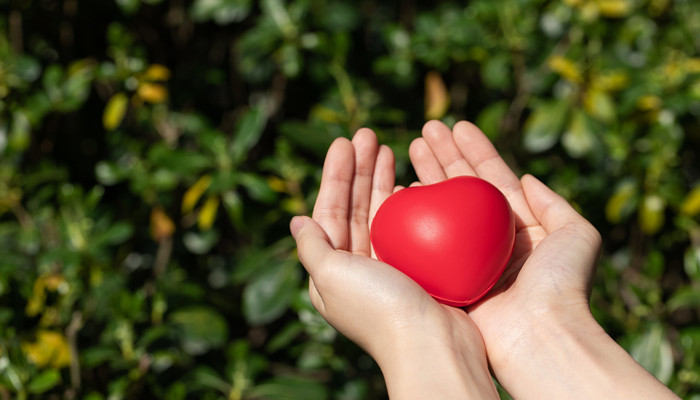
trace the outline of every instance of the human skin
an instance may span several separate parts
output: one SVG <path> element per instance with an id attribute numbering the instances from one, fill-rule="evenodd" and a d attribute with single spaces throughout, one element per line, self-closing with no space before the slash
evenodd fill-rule
<path id="1" fill-rule="evenodd" d="M 362 128 L 351 140 L 337 139 L 329 149 L 323 169 L 322 181 L 312 218 L 296 217 L 290 222 L 290 229 L 296 241 L 300 260 L 310 274 L 309 294 L 313 305 L 329 323 L 368 352 L 382 369 L 390 398 L 401 399 L 497 399 L 498 395 L 489 372 L 483 340 L 478 330 L 463 310 L 439 304 L 411 279 L 392 267 L 373 258 L 369 236 L 369 227 L 378 207 L 394 191 L 394 158 L 390 148 L 378 145 L 374 132 Z"/>
<path id="2" fill-rule="evenodd" d="M 679 398 L 645 370 L 600 327 L 591 314 L 589 304 L 592 281 L 602 239 L 594 227 L 574 210 L 566 201 L 529 174 L 518 179 L 482 132 L 472 123 L 461 121 L 451 130 L 441 122 L 431 121 L 424 126 L 422 136 L 412 143 L 409 150 L 411 161 L 422 184 L 432 184 L 455 176 L 472 175 L 489 181 L 502 191 L 510 203 L 516 218 L 516 245 L 510 263 L 500 281 L 486 297 L 465 310 L 482 334 L 490 365 L 500 384 L 516 399 L 566 398 L 571 399 L 675 399 Z"/>

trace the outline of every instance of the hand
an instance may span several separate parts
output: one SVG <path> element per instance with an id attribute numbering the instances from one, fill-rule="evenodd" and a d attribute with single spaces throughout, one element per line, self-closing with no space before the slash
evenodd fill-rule
<path id="1" fill-rule="evenodd" d="M 491 366 L 500 383 L 516 398 L 675 398 L 670 391 L 648 374 L 625 352 L 610 339 L 592 317 L 589 307 L 591 285 L 601 243 L 600 234 L 563 199 L 529 174 L 518 179 L 482 132 L 469 122 L 458 122 L 452 131 L 441 122 L 431 121 L 424 126 L 422 138 L 416 139 L 410 146 L 409 155 L 422 184 L 432 184 L 458 175 L 474 175 L 491 182 L 506 196 L 516 217 L 516 241 L 511 260 L 501 279 L 487 296 L 468 308 L 468 313 L 482 334 Z"/>
<path id="2" fill-rule="evenodd" d="M 369 227 L 378 207 L 394 190 L 394 155 L 388 147 L 378 145 L 374 132 L 362 128 L 351 141 L 338 138 L 329 149 L 324 166 L 321 185 L 313 214 L 313 220 L 307 217 L 295 217 L 289 227 L 297 243 L 299 258 L 310 275 L 309 293 L 313 305 L 329 323 L 368 352 L 383 370 L 390 396 L 400 398 L 498 398 L 488 370 L 483 342 L 477 329 L 463 310 L 440 305 L 412 280 L 394 268 L 373 258 L 369 235 Z"/>

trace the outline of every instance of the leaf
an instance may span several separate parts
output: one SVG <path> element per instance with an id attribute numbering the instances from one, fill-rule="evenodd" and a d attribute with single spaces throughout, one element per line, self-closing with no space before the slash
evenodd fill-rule
<path id="1" fill-rule="evenodd" d="M 446 86 L 439 72 L 435 71 L 429 71 L 425 78 L 425 86 L 424 113 L 426 119 L 439 119 L 445 116 L 449 108 L 450 102 L 450 97 Z"/>
<path id="2" fill-rule="evenodd" d="M 195 21 L 200 21 L 213 20 L 218 24 L 223 25 L 235 22 L 241 21 L 249 15 L 251 8 L 251 4 L 250 0 L 196 0 L 192 5 L 190 9 L 190 14 Z"/>
<path id="3" fill-rule="evenodd" d="M 71 360 L 68 342 L 63 334 L 55 331 L 47 330 L 39 330 L 36 335 L 36 341 L 23 343 L 22 348 L 30 361 L 41 368 L 49 366 L 50 367 L 59 369 L 68 366 Z"/>
<path id="4" fill-rule="evenodd" d="M 627 16 L 631 12 L 632 6 L 631 0 L 598 0 L 597 5 L 599 13 L 604 17 L 611 18 L 621 18 Z"/>
<path id="5" fill-rule="evenodd" d="M 106 231 L 99 234 L 95 241 L 100 244 L 115 245 L 121 244 L 127 240 L 133 233 L 133 229 L 132 225 L 126 222 L 120 221 L 122 222 L 117 222 L 111 225 Z"/>
<path id="6" fill-rule="evenodd" d="M 668 383 L 673 374 L 674 365 L 672 348 L 663 326 L 659 323 L 655 323 L 631 344 L 630 353 L 635 360 L 664 384 Z"/>
<path id="7" fill-rule="evenodd" d="M 682 308 L 698 309 L 700 306 L 700 291 L 690 286 L 683 286 L 676 290 L 671 297 L 666 303 L 666 306 L 670 312 L 672 312 Z"/>
<path id="8" fill-rule="evenodd" d="M 608 200 L 605 208 L 606 216 L 609 222 L 614 223 L 619 223 L 633 212 L 637 204 L 637 184 L 632 180 L 625 180 L 619 185 L 614 193 Z"/>
<path id="9" fill-rule="evenodd" d="M 686 251 L 684 255 L 684 269 L 686 273 L 693 281 L 700 282 L 700 248 L 699 244 L 694 246 L 690 246 Z"/>
<path id="10" fill-rule="evenodd" d="M 199 212 L 198 219 L 198 224 L 199 228 L 203 231 L 209 230 L 215 220 L 220 202 L 218 196 L 212 196 L 207 199 Z"/>
<path id="11" fill-rule="evenodd" d="M 570 60 L 566 58 L 561 56 L 555 55 L 548 59 L 548 65 L 551 70 L 561 76 L 565 79 L 573 83 L 582 83 L 582 76 L 581 71 L 577 64 Z"/>
<path id="12" fill-rule="evenodd" d="M 268 267 L 269 269 L 256 277 L 245 286 L 243 293 L 243 312 L 246 318 L 251 324 L 258 325 L 266 324 L 280 317 L 287 309 L 296 291 L 299 280 L 299 275 L 296 266 L 296 262 L 287 260 L 283 262 L 274 263 Z"/>
<path id="13" fill-rule="evenodd" d="M 258 175 L 251 173 L 239 173 L 240 184 L 245 187 L 249 195 L 255 200 L 268 204 L 273 203 L 277 198 L 277 193 L 271 189 L 266 179 Z"/>
<path id="14" fill-rule="evenodd" d="M 508 110 L 509 104 L 503 100 L 490 105 L 480 113 L 476 120 L 476 124 L 488 138 L 492 141 L 496 140 L 500 133 L 501 122 L 504 118 Z"/>
<path id="15" fill-rule="evenodd" d="M 200 177 L 185 193 L 183 197 L 181 208 L 183 214 L 187 214 L 193 210 L 196 204 L 204 193 L 210 186 L 212 182 L 212 176 L 207 174 Z"/>
<path id="16" fill-rule="evenodd" d="M 32 378 L 32 379 L 27 386 L 27 392 L 34 394 L 40 394 L 45 392 L 53 388 L 59 383 L 61 379 L 60 372 L 54 369 L 50 369 L 43 372 Z"/>
<path id="17" fill-rule="evenodd" d="M 102 121 L 104 128 L 108 131 L 112 131 L 120 125 L 126 114 L 128 106 L 128 98 L 125 93 L 119 92 L 112 96 L 107 103 L 107 104 L 103 113 Z"/>
<path id="18" fill-rule="evenodd" d="M 186 248 L 191 252 L 195 254 L 206 254 L 218 243 L 219 237 L 218 233 L 214 230 L 210 230 L 202 233 L 188 232 L 183 237 L 183 242 Z"/>
<path id="19" fill-rule="evenodd" d="M 300 400 L 315 399 L 320 400 L 327 399 L 329 395 L 327 388 L 323 384 L 305 378 L 295 377 L 275 377 L 267 381 L 250 389 L 249 394 L 255 398 L 275 400 Z"/>
<path id="20" fill-rule="evenodd" d="M 664 211 L 666 206 L 665 200 L 660 196 L 656 194 L 648 194 L 643 197 L 640 207 L 639 214 L 639 222 L 642 232 L 651 235 L 656 233 L 660 230 L 664 223 L 665 219 Z"/>
<path id="21" fill-rule="evenodd" d="M 566 121 L 569 107 L 566 102 L 557 100 L 543 102 L 538 104 L 526 121 L 524 127 L 524 145 L 527 150 L 534 153 L 548 150 L 556 144 L 563 129 Z"/>
<path id="22" fill-rule="evenodd" d="M 595 147 L 595 135 L 593 131 L 586 115 L 582 110 L 575 110 L 568 127 L 562 136 L 562 144 L 569 155 L 575 158 L 579 158 L 589 153 Z"/>
<path id="23" fill-rule="evenodd" d="M 158 206 L 152 209 L 150 220 L 151 236 L 155 241 L 160 241 L 172 236 L 175 231 L 175 224 L 165 212 L 162 207 Z"/>
<path id="24" fill-rule="evenodd" d="M 683 201 L 680 207 L 680 211 L 681 213 L 692 217 L 700 213 L 700 185 L 696 185 L 686 196 Z"/>
<path id="25" fill-rule="evenodd" d="M 144 82 L 138 85 L 136 95 L 143 100 L 150 103 L 161 103 L 165 101 L 168 96 L 168 92 L 166 87 L 160 84 L 147 82 Z"/>
<path id="26" fill-rule="evenodd" d="M 214 309 L 207 306 L 192 306 L 190 307 L 181 309 L 174 312 L 169 316 L 169 321 L 177 328 L 183 348 L 189 355 L 200 355 L 212 349 L 221 347 L 226 343 L 228 336 L 228 327 L 225 319 Z"/>
<path id="27" fill-rule="evenodd" d="M 165 81 L 169 79 L 171 75 L 170 70 L 166 67 L 162 65 L 158 64 L 151 64 L 146 70 L 143 74 L 143 78 L 149 81 Z"/>
<path id="28" fill-rule="evenodd" d="M 250 149 L 258 142 L 263 132 L 267 119 L 260 107 L 253 107 L 246 112 L 241 118 L 236 126 L 233 140 L 231 144 L 230 153 L 235 165 L 239 164 L 245 157 Z"/>
<path id="29" fill-rule="evenodd" d="M 583 101 L 584 107 L 590 116 L 602 122 L 609 123 L 613 121 L 617 114 L 616 106 L 613 100 L 609 94 L 597 88 L 592 88 L 585 93 Z"/>

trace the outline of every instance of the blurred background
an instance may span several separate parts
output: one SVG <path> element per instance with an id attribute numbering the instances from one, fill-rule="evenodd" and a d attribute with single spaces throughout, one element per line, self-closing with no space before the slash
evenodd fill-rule
<path id="1" fill-rule="evenodd" d="M 685 399 L 700 399 L 700 37 L 700 3 L 694 0 L 476 0 L 472 1 L 270 0 L 0 0 L 0 399 L 384 399 L 386 395 L 380 370 L 364 352 L 330 328 L 309 305 L 306 275 L 297 260 L 287 223 L 293 214 L 309 214 L 316 196 L 325 150 L 336 136 L 350 136 L 358 127 L 369 126 L 396 152 L 398 182 L 405 185 L 416 179 L 406 152 L 426 119 L 473 120 L 483 129 L 517 173 L 533 173 L 569 200 L 601 231 L 605 242 L 592 296 L 593 312 L 604 328 L 652 373 Z"/>

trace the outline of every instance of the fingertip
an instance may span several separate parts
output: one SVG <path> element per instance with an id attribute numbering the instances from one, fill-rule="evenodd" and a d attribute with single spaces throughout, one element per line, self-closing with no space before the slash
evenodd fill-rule
<path id="1" fill-rule="evenodd" d="M 297 238 L 298 234 L 298 233 L 304 225 L 306 223 L 305 218 L 309 218 L 308 217 L 302 216 L 295 216 L 291 219 L 290 224 L 290 230 L 292 237 Z"/>

